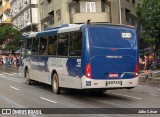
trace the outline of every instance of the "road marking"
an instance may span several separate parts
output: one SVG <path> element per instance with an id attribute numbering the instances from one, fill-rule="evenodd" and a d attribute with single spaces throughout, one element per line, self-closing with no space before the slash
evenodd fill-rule
<path id="1" fill-rule="evenodd" d="M 11 86 L 9 87 L 16 90 L 21 90 L 15 87 Z"/>
<path id="2" fill-rule="evenodd" d="M 127 95 L 120 94 L 116 93 L 112 93 L 110 94 L 120 95 L 118 96 L 123 96 L 136 99 L 140 99 L 139 100 L 143 98 L 140 98 Z"/>
<path id="3" fill-rule="evenodd" d="M 57 103 L 57 102 L 47 99 L 43 97 L 39 97 L 42 99 L 46 101 L 48 101 L 53 103 Z"/>

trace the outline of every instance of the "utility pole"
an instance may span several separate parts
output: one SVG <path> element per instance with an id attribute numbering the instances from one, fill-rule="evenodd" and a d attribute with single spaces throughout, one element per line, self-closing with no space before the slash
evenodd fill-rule
<path id="1" fill-rule="evenodd" d="M 122 20 L 121 7 L 121 0 L 118 0 L 118 2 L 119 6 L 118 4 L 119 10 L 119 23 L 122 24 Z"/>

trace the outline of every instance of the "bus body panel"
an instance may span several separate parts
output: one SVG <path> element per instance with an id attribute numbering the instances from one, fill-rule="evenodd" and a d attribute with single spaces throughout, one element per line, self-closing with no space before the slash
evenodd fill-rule
<path id="1" fill-rule="evenodd" d="M 125 51 L 121 53 L 117 51 L 115 52 L 108 52 L 105 49 L 106 53 L 104 54 L 100 54 L 100 51 L 98 55 L 93 56 L 90 60 L 90 61 L 92 68 L 92 78 L 95 79 L 109 79 L 109 74 L 113 73 L 117 73 L 118 75 L 117 79 L 121 78 L 124 79 L 133 78 L 134 76 L 135 67 L 136 63 L 135 56 L 132 55 L 134 54 L 126 54 L 128 50 L 122 50 Z M 96 53 L 95 51 L 94 53 Z"/>
<path id="2" fill-rule="evenodd" d="M 66 28 L 60 29 L 59 33 L 63 33 L 63 32 L 67 33 L 69 31 L 79 30 L 79 28 L 82 32 L 82 56 L 78 57 L 70 57 L 68 56 L 64 57 L 56 55 L 57 56 L 41 56 L 37 55 L 37 56 L 33 55 L 27 56 L 23 62 L 23 69 L 21 72 L 25 69 L 25 65 L 29 70 L 31 79 L 42 82 L 47 84 L 52 85 L 52 72 L 57 73 L 59 80 L 59 86 L 64 88 L 87 89 L 91 89 L 102 88 L 106 89 L 111 88 L 131 88 L 137 86 L 139 77 L 134 78 L 134 74 L 136 66 L 138 62 L 138 44 L 135 29 L 127 27 L 116 26 L 108 25 L 101 26 L 91 25 L 82 25 L 72 29 Z M 58 29 L 55 31 L 46 31 L 37 33 L 36 37 L 46 36 L 51 35 L 58 35 Z M 86 75 L 86 67 L 89 63 L 91 66 L 91 71 L 92 77 L 87 79 Z M 132 33 L 132 39 L 122 39 L 121 37 L 123 33 Z M 101 33 L 98 28 L 102 28 L 103 30 Z M 115 78 L 114 74 L 119 74 Z M 105 36 L 101 36 L 103 32 Z M 119 44 L 114 44 L 117 42 Z M 107 46 L 105 45 L 107 42 Z M 113 77 L 109 77 L 113 75 Z M 95 32 L 95 34 L 92 33 Z"/>
<path id="3" fill-rule="evenodd" d="M 85 76 L 83 76 L 82 79 L 82 89 L 114 89 L 129 88 L 127 89 L 133 88 L 137 86 L 139 81 L 139 77 L 137 77 L 130 79 L 117 79 L 119 80 L 115 79 L 90 79 Z"/>
<path id="4" fill-rule="evenodd" d="M 135 29 L 126 28 L 122 27 L 108 26 L 89 26 L 85 29 L 86 31 L 86 39 L 85 43 L 86 47 L 84 56 L 82 60 L 83 61 L 84 60 L 83 74 L 85 74 L 85 66 L 87 66 L 87 64 L 91 64 L 91 69 L 92 79 L 98 80 L 101 79 L 107 80 L 108 79 L 130 79 L 134 78 L 135 68 L 136 68 L 136 64 L 138 64 L 138 49 L 137 38 Z M 133 35 L 128 39 L 122 38 L 122 33 L 131 34 Z"/>
<path id="5" fill-rule="evenodd" d="M 59 86 L 62 87 L 66 87 L 70 88 L 81 89 L 82 88 L 81 83 L 81 74 L 82 76 L 81 69 L 81 59 L 77 58 L 63 58 L 45 57 L 39 57 L 35 59 L 36 58 L 32 56 L 28 58 L 30 58 L 30 62 L 31 63 L 27 62 L 26 67 L 29 68 L 29 71 L 30 79 L 41 82 L 51 85 L 52 85 L 52 73 L 54 70 L 57 74 L 59 78 Z M 31 68 L 27 65 L 31 64 Z"/>
<path id="6" fill-rule="evenodd" d="M 54 71 L 58 74 L 59 78 L 59 86 L 61 87 L 65 87 L 72 88 L 81 89 L 81 73 L 82 75 L 81 70 L 81 59 L 77 58 L 59 58 L 49 57 L 47 64 L 49 72 L 52 73 Z"/>

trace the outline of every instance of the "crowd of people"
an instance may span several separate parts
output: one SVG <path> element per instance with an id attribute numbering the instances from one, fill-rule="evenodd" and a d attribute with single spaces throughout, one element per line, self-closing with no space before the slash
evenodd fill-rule
<path id="1" fill-rule="evenodd" d="M 4 55 L 0 55 L 0 64 L 4 65 L 5 66 L 18 67 L 19 65 L 19 55 L 15 54 L 2 54 Z"/>

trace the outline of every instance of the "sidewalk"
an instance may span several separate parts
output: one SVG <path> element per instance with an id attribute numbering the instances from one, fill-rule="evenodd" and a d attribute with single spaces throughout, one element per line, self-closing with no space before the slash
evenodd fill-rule
<path id="1" fill-rule="evenodd" d="M 139 84 L 146 85 L 148 85 L 156 87 L 160 87 L 160 70 L 158 70 L 152 71 L 152 77 L 149 77 L 148 81 L 145 77 L 146 76 L 145 71 L 145 70 L 141 70 L 143 71 L 140 71 L 139 79 L 140 77 L 139 82 Z"/>
<path id="2" fill-rule="evenodd" d="M 0 65 L 0 66 L 8 68 L 19 69 L 19 67 L 8 66 L 1 64 Z"/>

